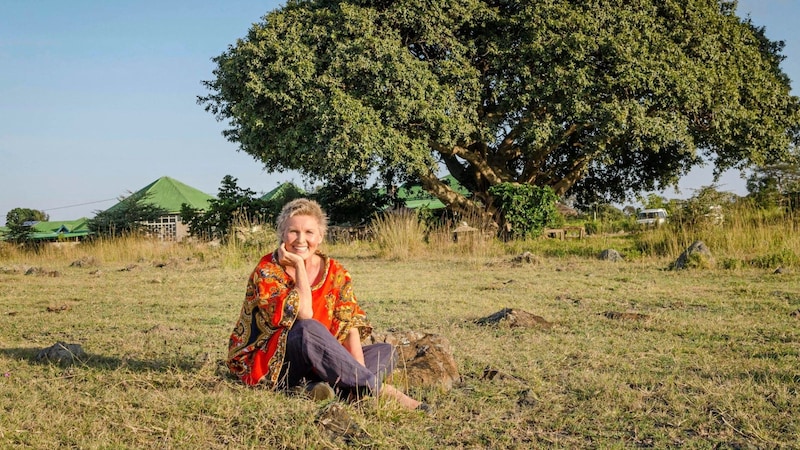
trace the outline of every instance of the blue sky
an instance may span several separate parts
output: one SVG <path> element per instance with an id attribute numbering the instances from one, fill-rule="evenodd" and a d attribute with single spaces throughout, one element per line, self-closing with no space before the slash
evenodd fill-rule
<path id="1" fill-rule="evenodd" d="M 209 60 L 245 35 L 251 24 L 284 2 L 235 0 L 117 1 L 9 0 L 0 2 L 0 224 L 10 209 L 21 207 L 45 210 L 53 220 L 68 220 L 91 215 L 114 204 L 117 198 L 167 175 L 213 195 L 227 173 L 239 179 L 239 185 L 263 193 L 288 180 L 303 186 L 304 179 L 297 173 L 267 174 L 260 164 L 221 137 L 222 125 L 196 103 L 196 97 L 205 93 L 200 81 L 212 78 L 213 63 Z M 795 23 L 800 16 L 800 0 L 739 0 L 740 16 L 750 14 L 756 24 L 766 26 L 769 39 L 786 41 L 784 69 L 793 81 L 795 95 L 800 77 L 800 31 Z M 696 171 L 681 182 L 681 193 L 665 192 L 666 197 L 690 196 L 694 189 L 711 183 L 710 169 Z M 720 180 L 721 189 L 745 194 L 744 182 L 734 172 Z"/>

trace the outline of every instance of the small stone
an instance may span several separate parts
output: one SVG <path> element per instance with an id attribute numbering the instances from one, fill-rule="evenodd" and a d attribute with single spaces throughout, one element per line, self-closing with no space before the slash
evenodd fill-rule
<path id="1" fill-rule="evenodd" d="M 616 320 L 628 320 L 641 321 L 646 320 L 650 318 L 650 316 L 644 314 L 636 313 L 625 313 L 614 311 L 607 311 L 601 314 L 609 319 Z"/>
<path id="2" fill-rule="evenodd" d="M 317 417 L 316 422 L 322 429 L 328 432 L 331 436 L 341 438 L 350 443 L 359 442 L 369 437 L 365 432 L 352 418 L 343 406 L 339 403 L 333 402 L 324 407 Z"/>
<path id="3" fill-rule="evenodd" d="M 619 252 L 613 249 L 607 249 L 600 252 L 599 259 L 608 261 L 615 262 L 623 261 L 623 258 Z"/>
<path id="4" fill-rule="evenodd" d="M 57 343 L 49 347 L 39 351 L 36 357 L 36 361 L 47 361 L 62 364 L 71 364 L 84 358 L 87 355 L 79 344 L 69 344 L 61 342 L 57 342 Z"/>

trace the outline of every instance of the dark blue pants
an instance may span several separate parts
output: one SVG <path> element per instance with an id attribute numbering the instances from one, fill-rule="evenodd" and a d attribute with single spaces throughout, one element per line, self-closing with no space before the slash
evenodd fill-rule
<path id="1" fill-rule="evenodd" d="M 308 382 L 326 381 L 344 396 L 352 395 L 377 394 L 384 377 L 394 369 L 396 362 L 396 352 L 392 345 L 385 343 L 372 344 L 363 347 L 365 365 L 361 365 L 331 333 L 322 323 L 314 319 L 296 320 L 287 337 L 286 355 L 280 379 L 289 387 L 301 385 Z"/>

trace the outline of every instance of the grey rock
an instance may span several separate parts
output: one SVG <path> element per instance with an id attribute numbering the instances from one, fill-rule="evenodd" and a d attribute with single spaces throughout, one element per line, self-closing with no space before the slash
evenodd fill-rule
<path id="1" fill-rule="evenodd" d="M 86 354 L 79 344 L 69 344 L 62 342 L 57 342 L 57 343 L 49 347 L 43 349 L 39 351 L 36 357 L 36 361 L 47 361 L 55 363 L 64 364 L 68 365 L 77 362 L 86 357 Z"/>

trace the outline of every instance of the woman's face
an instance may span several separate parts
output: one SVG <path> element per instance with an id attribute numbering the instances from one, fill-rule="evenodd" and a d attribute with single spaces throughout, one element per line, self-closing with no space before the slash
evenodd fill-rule
<path id="1" fill-rule="evenodd" d="M 288 219 L 286 225 L 282 238 L 287 251 L 299 255 L 305 260 L 314 255 L 318 247 L 322 241 L 319 224 L 314 217 L 306 215 L 297 215 Z"/>

